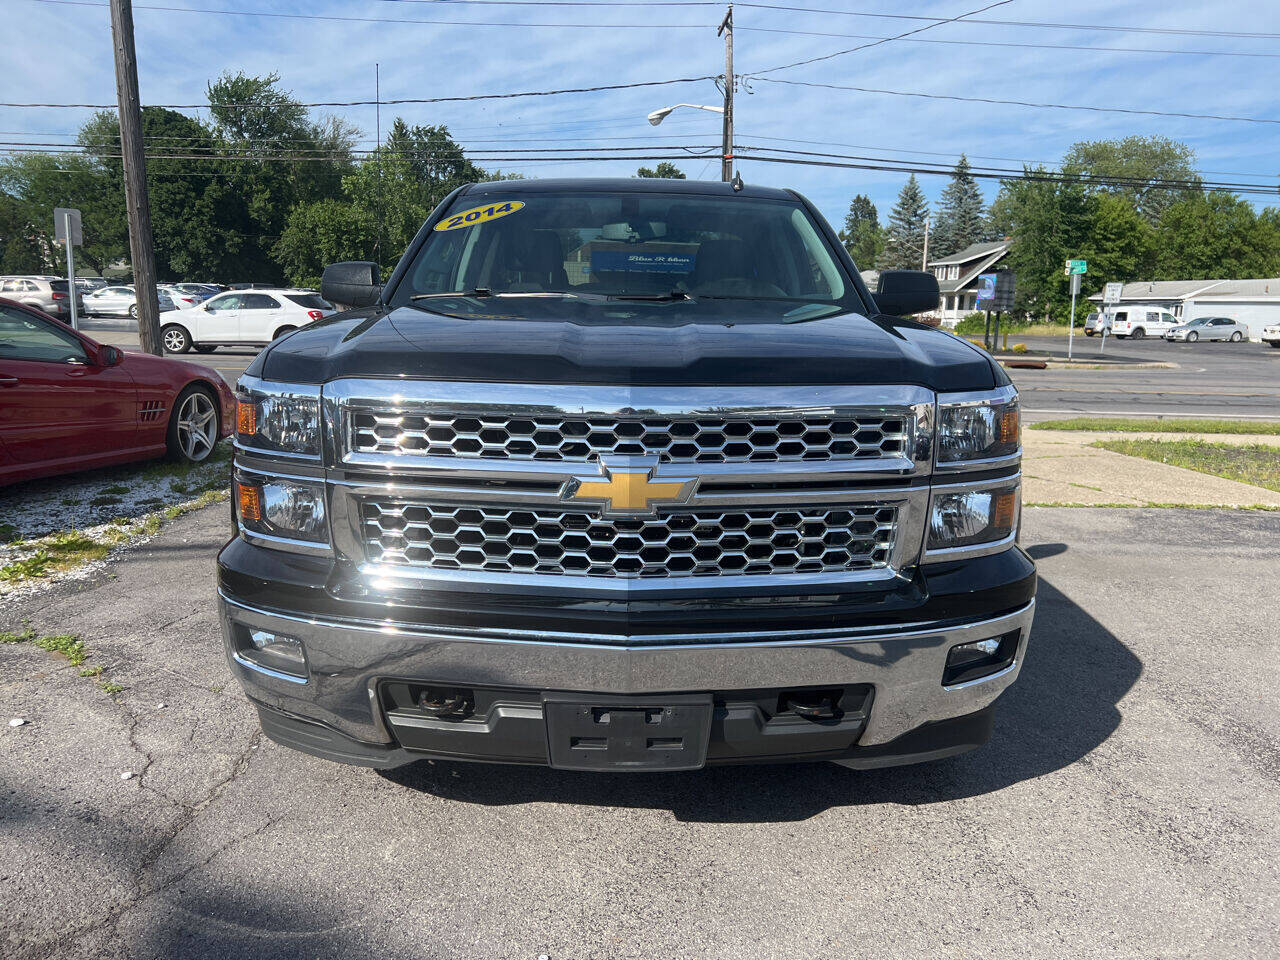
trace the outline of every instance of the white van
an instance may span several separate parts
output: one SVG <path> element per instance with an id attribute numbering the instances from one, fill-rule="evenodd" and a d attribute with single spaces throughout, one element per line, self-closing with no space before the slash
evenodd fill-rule
<path id="1" fill-rule="evenodd" d="M 1163 339 L 1164 333 L 1180 324 L 1179 320 L 1165 308 L 1154 305 L 1139 305 L 1118 306 L 1111 310 L 1112 326 L 1112 334 L 1120 338 L 1131 337 L 1136 340 L 1149 336 Z"/>

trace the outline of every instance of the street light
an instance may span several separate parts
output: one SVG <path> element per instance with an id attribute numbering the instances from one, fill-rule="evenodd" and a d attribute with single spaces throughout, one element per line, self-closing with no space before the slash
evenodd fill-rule
<path id="1" fill-rule="evenodd" d="M 700 105 L 681 103 L 654 111 L 648 114 L 648 121 L 651 125 L 656 126 L 660 124 L 666 117 L 676 109 L 683 107 L 702 110 L 720 114 L 724 114 L 724 108 L 718 106 Z"/>

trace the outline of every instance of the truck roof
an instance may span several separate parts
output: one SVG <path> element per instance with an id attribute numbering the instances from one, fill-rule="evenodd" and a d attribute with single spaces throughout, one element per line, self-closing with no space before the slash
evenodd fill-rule
<path id="1" fill-rule="evenodd" d="M 711 196 L 734 196 L 765 199 L 796 201 L 799 196 L 791 190 L 746 184 L 737 192 L 730 183 L 719 181 L 633 177 L 629 178 L 561 178 L 490 181 L 471 185 L 465 192 L 465 196 L 576 192 L 679 194 Z"/>

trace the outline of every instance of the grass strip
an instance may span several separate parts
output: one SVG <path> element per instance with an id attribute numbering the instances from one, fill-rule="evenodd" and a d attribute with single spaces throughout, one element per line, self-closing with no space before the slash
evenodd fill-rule
<path id="1" fill-rule="evenodd" d="M 1280 492 L 1280 448 L 1262 444 L 1232 445 L 1192 439 L 1169 440 L 1155 439 L 1124 439 L 1098 440 L 1091 446 L 1241 482 Z"/>
<path id="2" fill-rule="evenodd" d="M 1218 419 L 1155 419 L 1133 418 L 1079 417 L 1067 419 L 1044 421 L 1027 425 L 1030 430 L 1045 430 L 1113 432 L 1226 434 L 1257 435 L 1280 435 L 1280 422 L 1258 422 Z"/>

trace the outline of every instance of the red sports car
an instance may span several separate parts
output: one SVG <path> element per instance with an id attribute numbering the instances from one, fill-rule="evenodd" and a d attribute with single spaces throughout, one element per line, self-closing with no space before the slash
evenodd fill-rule
<path id="1" fill-rule="evenodd" d="M 195 463 L 208 458 L 220 438 L 228 436 L 234 421 L 234 397 L 227 385 L 214 370 L 198 365 L 102 345 L 36 309 L 0 297 L 0 484 L 164 456 Z"/>

